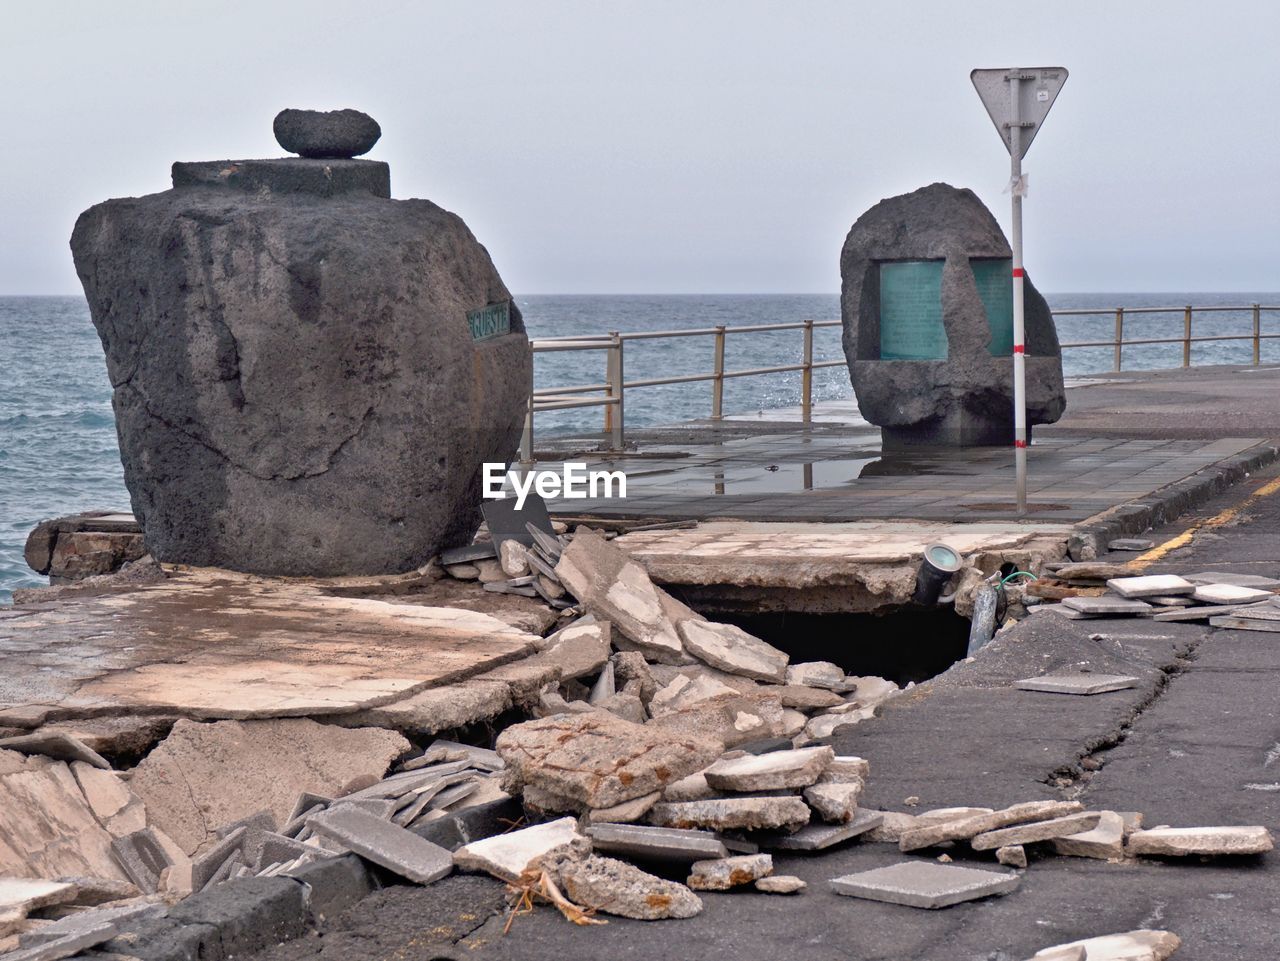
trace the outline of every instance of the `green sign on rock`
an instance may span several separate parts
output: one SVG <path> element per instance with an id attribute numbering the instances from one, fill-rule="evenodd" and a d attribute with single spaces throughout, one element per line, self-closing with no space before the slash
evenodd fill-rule
<path id="1" fill-rule="evenodd" d="M 945 360 L 948 355 L 948 341 L 942 317 L 941 293 L 943 260 L 919 260 L 915 261 L 884 262 L 879 265 L 880 297 L 880 359 L 885 360 Z"/>
<path id="2" fill-rule="evenodd" d="M 992 357 L 1012 356 L 1013 338 L 1013 319 L 1011 259 L 972 259 L 970 263 L 979 295 L 984 305 L 991 336 L 988 349 Z"/>
<path id="3" fill-rule="evenodd" d="M 499 303 L 469 311 L 466 316 L 473 341 L 480 341 L 510 333 L 510 301 L 504 301 Z"/>

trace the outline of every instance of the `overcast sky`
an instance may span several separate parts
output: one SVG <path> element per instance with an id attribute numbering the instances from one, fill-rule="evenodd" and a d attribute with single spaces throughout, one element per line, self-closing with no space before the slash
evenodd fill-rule
<path id="1" fill-rule="evenodd" d="M 77 213 L 100 200 L 165 190 L 171 161 L 279 156 L 270 121 L 281 107 L 357 107 L 375 116 L 385 133 L 370 156 L 391 163 L 393 196 L 429 198 L 465 218 L 514 292 L 831 292 L 839 289 L 838 253 L 852 220 L 877 200 L 939 180 L 974 188 L 1008 228 L 1007 155 L 967 78 L 973 66 L 1065 65 L 1072 75 L 1026 160 L 1031 189 L 1026 208 L 1027 263 L 1040 288 L 1050 291 L 1272 291 L 1280 289 L 1279 5 L 1259 2 L 822 2 L 654 2 L 309 1 L 305 2 L 9 2 L 0 29 L 0 130 L 0 294 L 80 292 L 66 244 Z"/>

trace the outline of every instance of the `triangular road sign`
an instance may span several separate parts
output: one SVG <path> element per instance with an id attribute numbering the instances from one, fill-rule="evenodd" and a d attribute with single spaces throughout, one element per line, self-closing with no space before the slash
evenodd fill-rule
<path id="1" fill-rule="evenodd" d="M 1013 117 L 1013 108 L 1010 92 L 1013 87 L 1008 78 L 1019 77 L 1019 118 L 1021 122 L 1021 157 L 1025 155 L 1068 76 L 1068 71 L 1062 67 L 1026 68 L 975 69 L 971 73 L 971 79 L 1008 150 L 1012 153 L 1010 127 Z"/>

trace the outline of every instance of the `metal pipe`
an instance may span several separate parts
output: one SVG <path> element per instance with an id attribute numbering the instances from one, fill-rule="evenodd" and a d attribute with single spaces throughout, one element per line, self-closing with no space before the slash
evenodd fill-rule
<path id="1" fill-rule="evenodd" d="M 803 352 L 802 391 L 802 421 L 806 424 L 811 423 L 812 415 L 813 329 L 814 325 L 812 320 L 807 320 L 804 329 Z"/>
<path id="2" fill-rule="evenodd" d="M 1183 362 L 1182 366 L 1185 368 L 1190 367 L 1191 357 L 1192 305 L 1186 305 L 1184 312 L 1183 357 Z"/>
<path id="3" fill-rule="evenodd" d="M 1014 417 L 1014 434 L 1017 514 L 1022 517 L 1026 512 L 1026 449 L 1027 445 L 1025 359 L 1024 279 L 1022 223 L 1022 129 L 1020 84 L 1022 77 L 1016 70 L 1007 75 L 1010 88 L 1010 138 L 1012 217 L 1012 258 Z"/>
<path id="4" fill-rule="evenodd" d="M 1125 307 L 1117 307 L 1115 311 L 1115 329 L 1113 370 L 1118 373 L 1122 368 L 1122 351 L 1124 327 L 1124 321 Z"/>
<path id="5" fill-rule="evenodd" d="M 621 452 L 625 444 L 624 426 L 625 412 L 625 392 L 623 340 L 617 331 L 609 333 L 614 343 L 608 356 L 612 362 L 611 376 L 608 378 L 611 385 L 611 394 L 616 403 L 607 410 L 616 409 L 612 420 L 611 433 L 611 450 Z"/>
<path id="6" fill-rule="evenodd" d="M 723 400 L 725 348 L 725 326 L 721 325 L 716 328 L 714 347 L 714 378 L 712 386 L 712 420 L 722 420 Z"/>
<path id="7" fill-rule="evenodd" d="M 534 421 L 533 417 L 534 405 L 533 395 L 528 398 L 526 412 L 520 445 L 520 460 L 523 465 L 529 465 L 533 463 L 533 437 Z"/>
<path id="8" fill-rule="evenodd" d="M 1260 348 L 1261 344 L 1260 317 L 1260 305 L 1255 303 L 1252 307 L 1253 341 L 1253 357 L 1252 362 L 1254 366 L 1260 365 Z"/>

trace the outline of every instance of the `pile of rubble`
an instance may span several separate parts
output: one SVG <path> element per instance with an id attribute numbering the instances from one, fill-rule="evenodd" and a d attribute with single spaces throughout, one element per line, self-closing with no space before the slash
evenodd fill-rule
<path id="1" fill-rule="evenodd" d="M 1280 633 L 1280 580 L 1253 575 L 1206 572 L 1185 575 L 1163 574 L 1132 576 L 1124 565 L 1083 562 L 1061 565 L 1053 572 L 1053 576 L 1072 585 L 1068 592 L 1076 595 L 1062 597 L 1060 603 L 1035 605 L 1031 610 L 1048 612 L 1073 619 L 1089 619 L 1119 617 L 1149 617 L 1159 621 L 1206 621 L 1212 626 Z M 1103 585 L 1105 590 L 1092 589 L 1093 585 Z"/>

